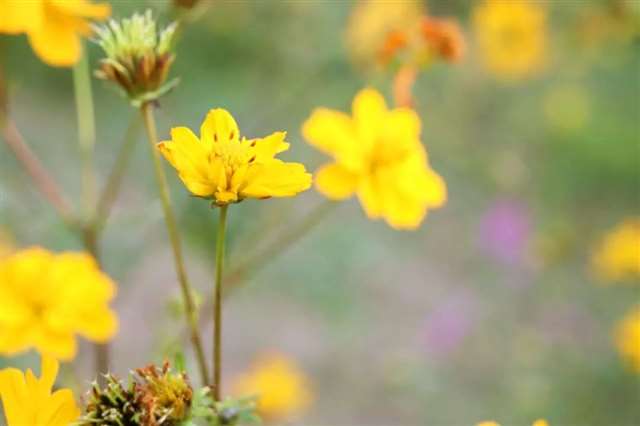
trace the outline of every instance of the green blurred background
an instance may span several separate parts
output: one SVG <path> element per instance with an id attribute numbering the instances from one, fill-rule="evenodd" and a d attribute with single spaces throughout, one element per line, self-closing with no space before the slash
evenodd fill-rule
<path id="1" fill-rule="evenodd" d="M 527 79 L 505 82 L 483 68 L 472 26 L 473 1 L 429 0 L 428 9 L 431 15 L 457 17 L 467 40 L 467 53 L 460 65 L 437 65 L 419 76 L 414 92 L 431 164 L 448 182 L 449 201 L 445 207 L 431 213 L 417 232 L 401 232 L 367 219 L 355 199 L 340 204 L 321 224 L 232 293 L 225 308 L 224 355 L 226 386 L 263 350 L 279 350 L 294 359 L 308 376 L 315 396 L 312 407 L 292 424 L 323 425 L 469 425 L 490 418 L 507 425 L 528 425 L 536 418 L 545 417 L 552 426 L 603 425 L 629 426 L 640 423 L 640 382 L 616 352 L 611 333 L 617 321 L 640 300 L 639 286 L 598 286 L 588 268 L 591 252 L 603 234 L 625 218 L 640 213 L 640 45 L 637 33 L 625 39 L 604 34 L 596 44 L 581 37 L 587 13 L 605 16 L 619 1 L 544 1 L 548 16 L 546 69 Z M 184 28 L 172 74 L 182 79 L 178 88 L 162 100 L 157 116 L 162 140 L 173 125 L 197 128 L 210 107 L 223 107 L 234 113 L 243 134 L 254 137 L 285 129 L 292 146 L 283 158 L 304 162 L 312 171 L 327 159 L 304 142 L 300 126 L 317 105 L 346 111 L 358 89 L 371 84 L 390 97 L 392 72 L 376 72 L 354 65 L 344 39 L 355 2 L 321 1 L 214 1 L 198 9 L 197 18 Z M 105 269 L 120 285 L 116 303 L 122 328 L 111 347 L 114 369 L 118 374 L 174 354 L 176 333 L 184 333 L 175 308 L 179 295 L 145 137 L 139 128 L 138 144 L 102 245 Z M 78 206 L 81 186 L 71 71 L 47 67 L 34 56 L 24 37 L 2 37 L 13 116 L 28 142 Z M 32 186 L 5 145 L 0 144 L 0 223 L 21 247 L 38 244 L 56 250 L 82 248 Z M 230 209 L 229 265 L 240 263 L 246 254 L 276 238 L 324 201 L 313 189 L 294 199 L 244 202 Z M 167 169 L 185 240 L 190 277 L 204 299 L 212 284 L 216 215 L 202 200 L 190 197 L 174 173 Z M 97 162 L 100 186 L 104 183 L 129 122 L 139 117 L 109 85 L 94 79 L 98 139 Z M 82 345 L 74 374 L 66 367 L 61 380 L 83 389 L 91 376 L 92 348 Z M 113 16 L 120 17 L 150 7 L 167 23 L 171 2 L 115 1 Z M 35 354 L 1 361 L 4 365 L 34 365 Z M 637 24 L 638 1 L 629 1 L 625 5 Z M 101 55 L 96 46 L 89 47 L 93 67 Z M 204 329 L 208 349 L 211 332 Z"/>

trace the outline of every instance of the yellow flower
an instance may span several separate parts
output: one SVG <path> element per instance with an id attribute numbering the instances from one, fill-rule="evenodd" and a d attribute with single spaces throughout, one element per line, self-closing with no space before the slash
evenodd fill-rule
<path id="1" fill-rule="evenodd" d="M 615 332 L 615 341 L 621 356 L 627 360 L 632 369 L 640 374 L 640 304 L 630 312 L 617 326 Z"/>
<path id="2" fill-rule="evenodd" d="M 41 377 L 37 379 L 30 369 L 24 374 L 15 368 L 8 368 L 0 371 L 0 397 L 3 403 L 7 426 L 23 426 L 27 425 L 40 426 L 66 426 L 79 418 L 80 410 L 77 406 L 72 393 L 70 389 L 61 389 L 51 393 L 59 367 L 58 363 L 54 358 L 43 356 L 41 362 Z"/>
<path id="3" fill-rule="evenodd" d="M 395 229 L 415 229 L 420 225 L 428 210 L 442 206 L 446 200 L 446 187 L 442 178 L 430 168 L 426 152 L 420 141 L 421 122 L 415 111 L 405 107 L 388 110 L 383 95 L 372 89 L 364 89 L 356 95 L 352 105 L 353 117 L 338 111 L 321 108 L 315 110 L 303 126 L 303 134 L 310 144 L 332 156 L 335 161 L 322 167 L 316 174 L 316 186 L 321 193 L 333 200 L 346 199 L 355 193 L 368 217 L 372 219 L 383 218 Z"/>
<path id="4" fill-rule="evenodd" d="M 497 422 L 493 421 L 485 421 L 477 424 L 476 426 L 500 426 Z M 534 426 L 549 426 L 548 422 L 542 419 L 538 419 L 531 425 Z"/>
<path id="5" fill-rule="evenodd" d="M 296 364 L 286 355 L 274 352 L 262 354 L 256 361 L 253 367 L 245 374 L 238 377 L 233 385 L 234 393 L 241 396 L 252 395 L 258 396 L 257 409 L 261 416 L 268 420 L 283 420 L 289 417 L 303 413 L 310 405 L 312 400 L 312 394 L 306 377 Z"/>
<path id="6" fill-rule="evenodd" d="M 93 258 L 86 254 L 69 252 L 54 254 L 41 248 L 30 248 L 16 253 L 0 261 L 0 354 L 13 355 L 33 347 L 42 353 L 64 360 L 72 359 L 76 353 L 76 333 L 96 342 L 106 342 L 117 332 L 117 319 L 115 313 L 109 309 L 108 303 L 114 296 L 116 288 L 113 282 L 99 270 Z"/>
<path id="7" fill-rule="evenodd" d="M 476 35 L 483 59 L 488 69 L 497 75 L 509 79 L 517 79 L 526 77 L 540 70 L 544 64 L 546 37 L 546 11 L 541 5 L 528 0 L 512 0 L 508 1 L 494 0 L 486 0 L 476 7 L 473 16 Z"/>
<path id="8" fill-rule="evenodd" d="M 591 265 L 594 272 L 598 278 L 605 282 L 626 281 L 633 282 L 637 282 L 640 277 L 640 217 L 635 217 L 626 219 L 618 225 L 605 236 L 600 244 L 593 253 L 591 261 Z"/>
<path id="9" fill-rule="evenodd" d="M 46 63 L 53 66 L 72 66 L 80 59 L 82 47 L 81 36 L 90 36 L 91 30 L 89 19 L 104 20 L 110 15 L 111 11 L 109 4 L 93 4 L 86 0 L 0 0 L 0 33 L 6 33 L 13 34 L 26 33 L 33 49 L 38 56 Z"/>
<path id="10" fill-rule="evenodd" d="M 311 184 L 311 176 L 302 164 L 285 162 L 275 158 L 275 154 L 288 150 L 289 144 L 285 142 L 286 132 L 276 132 L 264 138 L 252 139 L 241 138 L 236 122 L 229 112 L 223 109 L 212 109 L 202 124 L 199 138 L 187 127 L 179 127 L 171 129 L 171 140 L 159 143 L 159 150 L 177 171 L 182 181 L 190 192 L 196 196 L 213 199 L 216 204 L 221 205 L 241 201 L 246 198 L 290 197 L 309 188 Z"/>

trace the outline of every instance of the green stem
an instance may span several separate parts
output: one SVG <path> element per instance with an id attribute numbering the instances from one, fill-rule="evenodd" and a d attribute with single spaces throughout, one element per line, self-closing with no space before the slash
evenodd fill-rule
<path id="1" fill-rule="evenodd" d="M 213 363 L 214 367 L 213 384 L 213 393 L 215 401 L 221 401 L 221 374 L 222 316 L 222 284 L 225 244 L 226 222 L 228 205 L 224 205 L 220 207 L 220 215 L 218 224 L 216 250 L 216 267 L 214 297 L 214 313 L 213 317 L 214 323 L 213 331 L 214 350 Z"/>
<path id="2" fill-rule="evenodd" d="M 94 165 L 94 155 L 96 138 L 94 108 L 88 55 L 85 48 L 85 52 L 73 69 L 73 78 L 78 127 L 78 139 L 82 162 L 82 193 L 83 205 L 86 217 L 90 217 L 93 208 L 95 204 L 95 193 L 96 183 Z"/>
<path id="3" fill-rule="evenodd" d="M 131 120 L 126 132 L 113 167 L 106 184 L 98 199 L 97 205 L 94 217 L 91 225 L 97 233 L 100 233 L 108 218 L 120 188 L 132 154 L 136 145 L 136 137 L 138 133 L 139 125 L 138 117 L 134 116 Z"/>
<path id="4" fill-rule="evenodd" d="M 195 352 L 203 385 L 208 382 L 208 372 L 202 344 L 198 329 L 195 304 L 192 291 L 188 281 L 182 253 L 180 238 L 171 202 L 168 184 L 157 147 L 158 139 L 152 103 L 147 102 L 142 105 L 141 109 L 153 162 L 156 180 L 159 190 L 168 234 L 173 251 L 175 266 L 185 305 L 188 325 L 190 329 L 191 339 Z"/>
<path id="5" fill-rule="evenodd" d="M 94 167 L 95 145 L 96 137 L 94 107 L 88 54 L 86 50 L 73 69 L 73 79 L 78 129 L 78 139 L 82 165 L 82 192 L 83 208 L 86 220 L 92 216 L 95 200 L 96 177 Z M 95 370 L 98 378 L 109 371 L 109 349 L 107 344 L 95 344 Z M 82 220 L 83 236 L 85 248 L 95 259 L 99 264 L 98 242 L 97 235 L 94 229 Z"/>

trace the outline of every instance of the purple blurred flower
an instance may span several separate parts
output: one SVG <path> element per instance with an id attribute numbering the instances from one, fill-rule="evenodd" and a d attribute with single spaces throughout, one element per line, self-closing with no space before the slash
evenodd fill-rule
<path id="1" fill-rule="evenodd" d="M 474 323 L 475 311 L 475 305 L 473 297 L 466 293 L 453 296 L 438 306 L 428 315 L 423 329 L 424 343 L 427 351 L 433 354 L 441 356 L 445 356 L 456 350 L 470 332 Z"/>
<path id="2" fill-rule="evenodd" d="M 531 231 L 530 218 L 526 206 L 519 202 L 511 200 L 498 200 L 485 213 L 481 220 L 479 229 L 480 245 L 484 251 L 498 260 L 508 265 L 516 265 L 523 262 Z"/>

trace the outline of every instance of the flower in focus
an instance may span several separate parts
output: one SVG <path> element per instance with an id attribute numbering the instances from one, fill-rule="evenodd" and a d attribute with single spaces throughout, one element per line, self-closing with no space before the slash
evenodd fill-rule
<path id="1" fill-rule="evenodd" d="M 352 107 L 353 117 L 338 111 L 321 108 L 316 109 L 303 125 L 303 134 L 310 144 L 332 156 L 335 161 L 320 168 L 316 174 L 316 186 L 321 193 L 333 200 L 346 199 L 356 193 L 367 216 L 372 219 L 383 218 L 395 229 L 416 229 L 424 218 L 428 210 L 442 206 L 446 200 L 446 187 L 442 178 L 429 166 L 427 154 L 420 140 L 421 122 L 415 111 L 407 108 L 388 109 L 382 95 L 373 89 L 364 89 L 355 96 Z"/>
<path id="2" fill-rule="evenodd" d="M 82 53 L 81 37 L 89 37 L 92 32 L 89 20 L 104 20 L 111 14 L 111 7 L 107 4 L 94 4 L 86 0 L 31 0 L 27 1 L 5 0 L 0 0 L 0 33 L 19 34 L 25 32 L 34 51 L 45 63 L 54 66 L 68 67 L 75 64 L 79 59 Z"/>
<path id="3" fill-rule="evenodd" d="M 283 420 L 303 413 L 311 405 L 312 395 L 308 379 L 295 363 L 288 356 L 278 353 L 265 353 L 260 356 L 249 371 L 236 379 L 233 386 L 234 393 L 238 395 L 257 395 L 258 399 L 257 410 L 264 419 L 272 421 Z"/>
<path id="4" fill-rule="evenodd" d="M 143 15 L 136 13 L 130 18 L 126 18 L 119 21 L 112 20 L 106 25 L 96 28 L 96 42 L 103 50 L 107 58 L 100 60 L 100 68 L 95 72 L 98 78 L 116 83 L 125 93 L 134 105 L 138 106 L 145 102 L 156 100 L 177 85 L 178 80 L 166 81 L 171 66 L 175 58 L 172 50 L 172 46 L 177 26 L 175 22 L 159 32 L 150 10 Z"/>
<path id="5" fill-rule="evenodd" d="M 483 250 L 504 264 L 512 266 L 519 264 L 524 260 L 530 239 L 531 225 L 527 209 L 520 203 L 509 200 L 500 200 L 492 205 L 482 217 L 479 230 L 480 236 L 480 244 Z"/>
<path id="6" fill-rule="evenodd" d="M 614 334 L 615 340 L 618 350 L 623 358 L 627 361 L 633 370 L 640 373 L 640 304 L 624 318 L 620 322 L 617 326 Z"/>
<path id="7" fill-rule="evenodd" d="M 17 369 L 9 368 L 0 371 L 0 396 L 2 400 L 7 426 L 23 426 L 27 425 L 48 426 L 67 426 L 79 417 L 80 413 L 71 390 L 67 389 L 61 389 L 51 393 L 58 372 L 59 364 L 55 359 L 44 355 L 41 360 L 41 377 L 37 379 L 30 369 L 25 374 Z"/>
<path id="8" fill-rule="evenodd" d="M 544 63 L 546 39 L 546 11 L 541 5 L 529 0 L 514 0 L 510 1 L 486 0 L 475 8 L 473 17 L 476 36 L 486 67 L 495 74 L 506 79 L 518 79 L 530 76 L 541 69 Z"/>
<path id="9" fill-rule="evenodd" d="M 251 139 L 241 138 L 239 129 L 234 118 L 225 109 L 213 109 L 207 115 L 201 127 L 199 139 L 189 128 L 179 127 L 171 129 L 171 140 L 162 142 L 158 146 L 160 151 L 177 171 L 182 181 L 192 194 L 199 197 L 210 198 L 218 205 L 239 202 L 246 198 L 290 197 L 310 188 L 311 176 L 300 163 L 288 163 L 276 158 L 275 155 L 288 149 L 289 145 L 285 140 L 286 132 L 276 132 L 264 138 Z"/>
<path id="10" fill-rule="evenodd" d="M 640 218 L 634 217 L 625 220 L 619 224 L 604 237 L 592 255 L 591 262 L 592 269 L 597 277 L 604 282 L 633 282 L 640 278 Z"/>
<path id="11" fill-rule="evenodd" d="M 0 260 L 0 354 L 13 355 L 33 347 L 42 353 L 64 360 L 71 360 L 76 354 L 76 333 L 92 341 L 105 343 L 117 332 L 117 317 L 107 304 L 115 295 L 115 284 L 100 271 L 94 259 L 87 254 L 69 252 L 55 254 L 41 248 L 31 248 L 20 251 Z"/>

